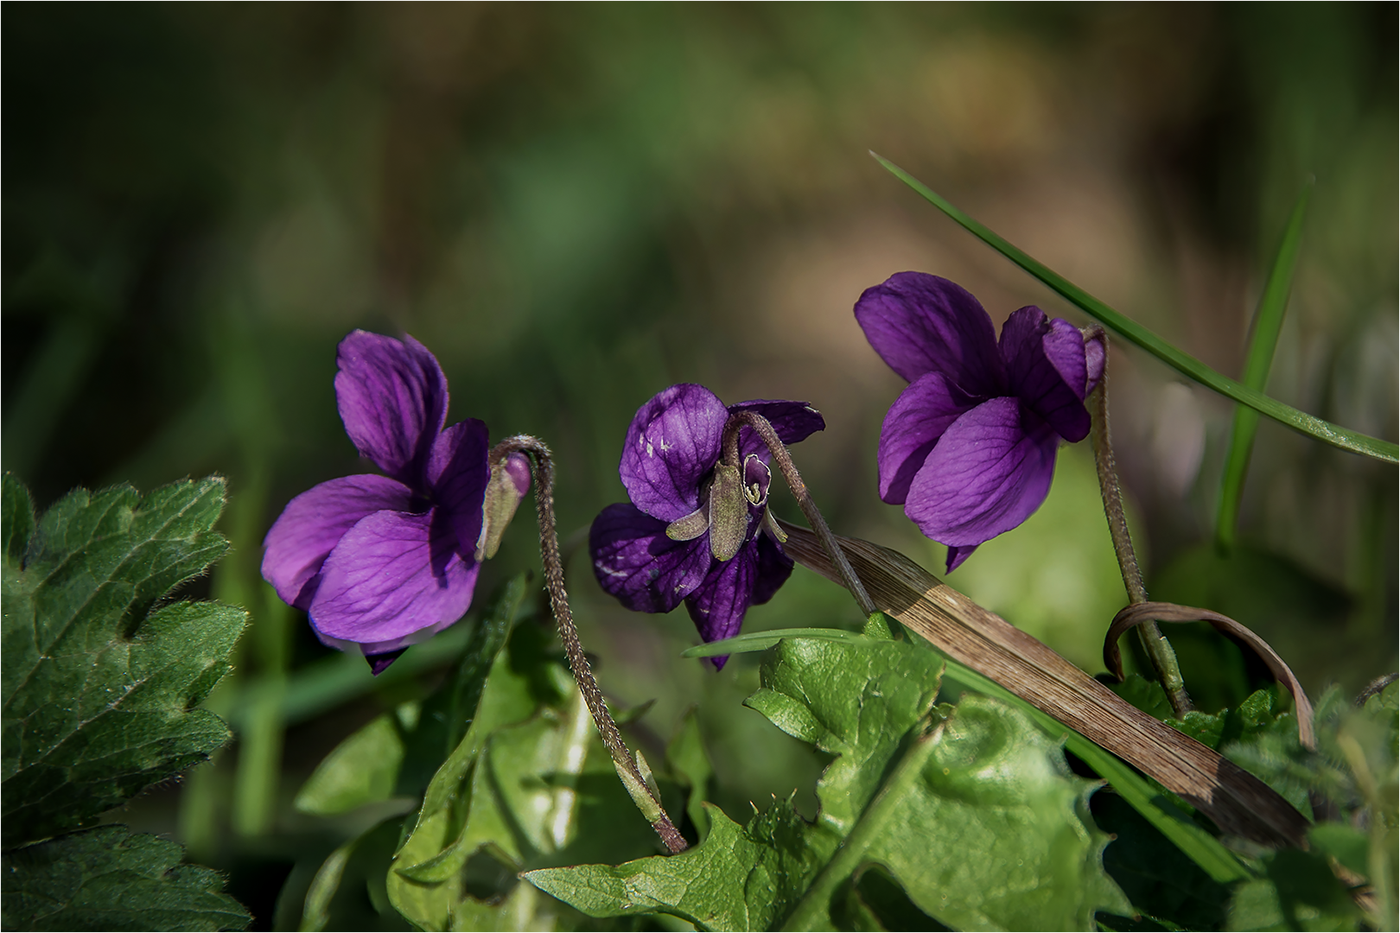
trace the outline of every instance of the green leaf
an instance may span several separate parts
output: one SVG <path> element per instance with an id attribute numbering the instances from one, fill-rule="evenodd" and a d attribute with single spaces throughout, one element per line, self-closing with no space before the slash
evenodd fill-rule
<path id="1" fill-rule="evenodd" d="M 1322 856 L 1299 850 L 1281 850 L 1263 855 L 1264 877 L 1245 882 L 1236 889 L 1230 908 L 1227 929 L 1265 931 L 1328 931 L 1357 929 L 1362 915 L 1349 893 L 1335 877 Z"/>
<path id="2" fill-rule="evenodd" d="M 393 818 L 382 822 L 334 850 L 320 866 L 306 893 L 299 929 L 306 931 L 366 929 L 407 930 L 411 928 L 389 903 L 385 885 L 386 874 L 401 831 L 401 818 Z M 375 921 L 373 927 L 366 927 L 367 913 Z"/>
<path id="3" fill-rule="evenodd" d="M 194 708 L 229 669 L 228 657 L 246 623 L 242 609 L 210 603 L 181 602 L 150 610 L 175 587 L 202 572 L 227 549 L 225 539 L 211 530 L 224 504 L 224 480 L 212 477 L 165 486 L 143 497 L 127 485 L 92 493 L 79 489 L 65 496 L 41 517 L 18 565 L 11 558 L 26 514 L 22 492 L 12 483 L 6 499 L 3 648 L 3 838 L 7 847 L 81 826 L 148 786 L 205 759 L 229 738 L 228 728 L 211 712 Z"/>
<path id="4" fill-rule="evenodd" d="M 663 913 L 679 917 L 704 930 L 765 930 L 784 917 L 806 887 L 814 868 L 804 842 L 805 824 L 789 802 L 776 802 L 741 828 L 716 807 L 706 804 L 712 831 L 702 843 L 679 855 L 650 857 L 617 865 L 586 865 L 530 871 L 523 875 L 524 879 L 591 917 L 605 918 Z"/>
<path id="5" fill-rule="evenodd" d="M 1309 840 L 1315 849 L 1334 858 L 1347 869 L 1363 877 L 1369 875 L 1368 854 L 1369 840 L 1367 834 L 1354 826 L 1336 822 L 1324 822 L 1316 825 L 1309 831 Z"/>
<path id="6" fill-rule="evenodd" d="M 3 477 L 3 490 L 0 494 L 0 525 L 3 529 L 5 567 L 20 566 L 25 550 L 35 526 L 34 510 L 27 490 L 17 477 L 6 472 Z"/>
<path id="7" fill-rule="evenodd" d="M 1294 268 L 1299 254 L 1304 217 L 1312 186 L 1311 177 L 1304 186 L 1294 207 L 1259 303 L 1256 313 L 1242 381 L 1247 388 L 1263 392 L 1266 386 L 1288 300 Z M 1259 412 L 1239 404 L 1234 411 L 1231 440 L 1222 479 L 1216 531 L 1216 541 L 1226 548 L 1233 546 L 1243 486 L 1259 421 Z"/>
<path id="8" fill-rule="evenodd" d="M 460 742 L 474 718 L 489 671 L 519 615 L 528 587 L 528 574 L 521 573 L 502 587 L 476 624 L 458 662 L 442 686 L 423 703 L 403 704 L 394 711 L 381 715 L 344 740 L 318 766 L 296 797 L 295 806 L 302 812 L 324 815 L 346 812 L 365 804 L 398 796 L 419 797 L 443 761 Z"/>
<path id="9" fill-rule="evenodd" d="M 666 762 L 671 771 L 688 787 L 686 814 L 699 832 L 702 839 L 708 832 L 708 814 L 703 805 L 708 793 L 709 782 L 714 773 L 713 766 L 705 749 L 695 708 L 691 707 L 685 714 L 680 727 L 666 749 Z"/>
<path id="10" fill-rule="evenodd" d="M 238 902 L 223 893 L 223 878 L 215 871 L 198 866 L 181 864 L 182 850 L 178 844 L 150 835 L 129 833 L 123 826 L 110 825 L 72 834 L 4 853 L 0 868 L 3 878 L 3 926 L 13 930 L 200 930 L 245 929 L 253 920 Z"/>
<path id="11" fill-rule="evenodd" d="M 897 166 L 880 156 L 872 154 L 881 165 L 959 224 L 1089 315 L 1190 378 L 1217 392 L 1273 418 L 1288 426 L 1338 447 L 1393 463 L 1400 462 L 1400 446 L 1335 425 L 1284 404 L 1221 374 L 1180 350 L 1057 274 L 957 208 Z"/>

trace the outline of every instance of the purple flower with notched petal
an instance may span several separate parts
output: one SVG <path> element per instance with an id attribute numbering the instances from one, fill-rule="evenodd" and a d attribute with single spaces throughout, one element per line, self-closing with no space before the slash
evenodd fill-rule
<path id="1" fill-rule="evenodd" d="M 950 573 L 982 543 L 1023 523 L 1047 497 L 1060 441 L 1081 441 L 1090 431 L 1090 416 L 1083 402 L 1103 373 L 1104 349 L 1101 341 L 1086 342 L 1077 328 L 1030 305 L 1017 310 L 1006 320 L 998 341 L 990 318 L 972 295 L 951 281 L 925 273 L 903 272 L 864 292 L 855 306 L 855 315 L 873 348 L 892 369 L 910 383 L 885 416 L 878 451 L 880 497 L 887 503 L 904 505 L 906 513 L 927 537 L 948 545 L 947 568 Z"/>
<path id="2" fill-rule="evenodd" d="M 377 675 L 406 648 L 453 624 L 469 609 L 478 572 L 478 544 L 483 535 L 483 509 L 489 478 L 487 429 L 481 421 L 471 418 L 444 429 L 448 399 L 447 382 L 435 357 L 411 336 L 401 340 L 356 330 L 338 345 L 335 385 L 338 407 L 347 432 L 359 451 L 389 475 L 352 475 L 319 484 L 291 501 L 266 535 L 262 574 L 286 603 L 307 612 L 318 637 L 325 645 L 362 652 Z M 521 498 L 529 488 L 528 463 L 516 454 L 501 466 Z"/>
<path id="3" fill-rule="evenodd" d="M 723 464 L 721 447 L 725 425 L 731 414 L 751 410 L 765 417 L 785 444 L 795 443 L 826 426 L 820 414 L 802 402 L 755 400 L 727 407 L 702 385 L 682 384 L 665 389 L 640 408 L 628 429 L 619 472 L 632 503 L 609 505 L 595 520 L 590 531 L 590 551 L 599 584 L 630 610 L 667 613 L 684 602 L 705 643 L 737 635 L 749 606 L 768 602 L 789 576 L 794 565 L 778 543 L 779 529 L 768 511 L 769 452 L 750 427 L 739 429 L 739 464 Z M 717 670 L 727 658 L 710 658 Z"/>

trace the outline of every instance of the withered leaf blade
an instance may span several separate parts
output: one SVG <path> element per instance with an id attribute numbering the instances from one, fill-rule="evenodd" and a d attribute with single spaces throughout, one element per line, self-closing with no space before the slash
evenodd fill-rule
<path id="1" fill-rule="evenodd" d="M 1221 632 L 1236 638 L 1250 647 L 1264 662 L 1275 677 L 1293 696 L 1298 723 L 1299 741 L 1306 748 L 1316 750 L 1313 709 L 1301 684 L 1288 666 L 1269 644 L 1250 629 L 1231 618 L 1209 610 L 1169 603 L 1150 601 L 1127 606 L 1116 615 L 1106 635 L 1104 657 L 1106 667 L 1121 681 L 1123 674 L 1118 639 L 1132 627 L 1151 621 L 1180 623 L 1198 621 L 1205 621 Z"/>
<path id="2" fill-rule="evenodd" d="M 1256 777 L 1205 746 L 1135 708 L 1048 647 L 945 584 L 901 553 L 858 539 L 838 538 L 853 568 L 880 610 L 888 613 L 950 657 L 999 683 L 1007 690 L 1131 764 L 1211 818 L 1223 832 L 1273 846 L 1305 846 L 1309 822 L 1283 798 Z M 790 536 L 784 550 L 799 563 L 839 584 L 839 576 L 815 535 L 807 529 L 783 523 Z"/>

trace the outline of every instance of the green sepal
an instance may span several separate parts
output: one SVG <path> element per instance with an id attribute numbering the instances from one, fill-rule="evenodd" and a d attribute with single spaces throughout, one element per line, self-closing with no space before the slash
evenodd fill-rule
<path id="1" fill-rule="evenodd" d="M 728 464 L 721 464 L 716 467 L 710 494 L 709 512 L 710 522 L 710 542 L 712 555 L 718 560 L 727 561 L 733 558 L 743 544 L 747 532 L 749 520 L 749 503 L 738 468 Z"/>

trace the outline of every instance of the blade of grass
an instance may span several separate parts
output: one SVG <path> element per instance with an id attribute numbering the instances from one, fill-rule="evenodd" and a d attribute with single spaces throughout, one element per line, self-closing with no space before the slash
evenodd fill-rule
<path id="1" fill-rule="evenodd" d="M 831 640 L 854 644 L 874 644 L 875 640 L 863 635 L 839 629 L 823 628 L 791 628 L 744 634 L 720 641 L 694 646 L 682 652 L 681 658 L 700 658 L 762 651 L 775 645 L 783 639 L 812 638 Z"/>
<path id="2" fill-rule="evenodd" d="M 1040 281 L 1109 328 L 1190 378 L 1235 401 L 1248 406 L 1290 427 L 1340 448 L 1391 463 L 1400 462 L 1400 445 L 1343 428 L 1295 409 L 1225 376 L 1168 343 L 1141 325 L 1130 319 L 1057 274 L 957 208 L 902 169 L 875 153 L 870 153 L 880 164 L 944 213 Z"/>
<path id="3" fill-rule="evenodd" d="M 1313 183 L 1311 177 L 1305 184 L 1292 211 L 1257 309 L 1243 376 L 1244 386 L 1261 392 L 1265 389 L 1288 301 L 1293 273 L 1300 250 L 1303 222 Z M 1237 405 L 1234 414 L 1230 446 L 1222 479 L 1216 533 L 1217 544 L 1226 551 L 1234 545 L 1243 486 L 1259 421 L 1259 412 L 1243 405 Z"/>

